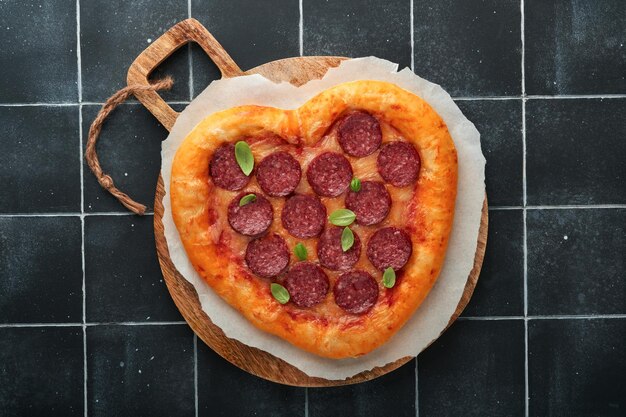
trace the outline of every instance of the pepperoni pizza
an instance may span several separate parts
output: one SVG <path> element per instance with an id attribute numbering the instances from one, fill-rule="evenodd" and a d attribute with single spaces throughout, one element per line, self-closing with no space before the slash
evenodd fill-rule
<path id="1" fill-rule="evenodd" d="M 457 157 L 453 142 L 442 118 L 421 98 L 393 84 L 376 81 L 354 81 L 325 90 L 294 111 L 248 105 L 208 115 L 187 137 L 175 155 L 170 186 L 173 217 L 191 264 L 214 291 L 258 328 L 276 335 L 305 350 L 329 358 L 358 357 L 384 344 L 401 328 L 426 297 L 441 271 L 453 219 L 457 182 Z"/>

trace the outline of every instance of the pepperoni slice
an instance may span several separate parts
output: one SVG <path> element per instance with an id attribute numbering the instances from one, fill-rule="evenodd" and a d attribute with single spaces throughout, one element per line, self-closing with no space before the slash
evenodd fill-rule
<path id="1" fill-rule="evenodd" d="M 365 181 L 361 183 L 361 189 L 357 192 L 350 190 L 347 195 L 345 201 L 345 206 L 356 214 L 356 221 L 362 225 L 371 225 L 379 223 L 388 215 L 391 207 L 391 197 L 383 183 L 371 181 Z"/>
<path id="2" fill-rule="evenodd" d="M 214 153 L 209 165 L 209 171 L 215 185 L 221 188 L 232 191 L 240 190 L 248 184 L 250 177 L 246 176 L 241 169 L 238 164 L 235 157 L 235 145 L 231 143 L 220 146 Z"/>
<path id="3" fill-rule="evenodd" d="M 293 266 L 287 274 L 284 284 L 290 295 L 290 300 L 299 307 L 308 308 L 320 303 L 324 299 L 328 292 L 330 286 L 328 277 L 321 267 L 309 262 L 301 262 Z"/>
<path id="4" fill-rule="evenodd" d="M 273 209 L 269 201 L 264 197 L 257 193 L 244 193 L 240 194 L 232 200 L 228 207 L 228 220 L 231 227 L 236 231 L 247 236 L 255 236 L 264 233 L 271 225 L 273 218 Z M 240 202 L 241 198 L 249 194 L 255 194 L 256 200 L 240 207 Z"/>
<path id="5" fill-rule="evenodd" d="M 358 236 L 354 231 L 354 242 L 351 248 L 344 252 L 341 246 L 341 236 L 344 228 L 336 227 L 332 227 L 325 230 L 318 241 L 317 248 L 317 253 L 320 264 L 325 267 L 332 270 L 344 271 L 349 269 L 356 264 L 360 256 L 361 250 L 361 244 Z"/>
<path id="6" fill-rule="evenodd" d="M 271 154 L 263 159 L 258 165 L 256 175 L 259 185 L 266 194 L 276 197 L 282 197 L 292 193 L 299 184 L 301 177 L 301 169 L 297 160 L 287 152 L 280 151 Z"/>
<path id="7" fill-rule="evenodd" d="M 340 275 L 334 286 L 334 296 L 336 304 L 345 311 L 352 314 L 363 314 L 368 312 L 375 304 L 378 298 L 379 292 L 379 288 L 375 279 L 368 273 L 364 271 L 357 270 L 345 273 Z"/>
<path id="8" fill-rule="evenodd" d="M 317 197 L 309 195 L 296 195 L 289 198 L 284 205 L 281 215 L 281 220 L 284 228 L 292 235 L 299 238 L 308 238 L 318 236 L 323 230 L 326 218 L 326 208 Z"/>
<path id="9" fill-rule="evenodd" d="M 377 169 L 383 179 L 387 182 L 397 187 L 403 187 L 415 182 L 418 176 L 420 167 L 420 157 L 414 146 L 407 142 L 391 142 L 383 146 L 377 158 Z"/>
<path id="10" fill-rule="evenodd" d="M 332 152 L 324 152 L 313 159 L 310 164 L 307 170 L 307 179 L 312 188 L 318 195 L 330 197 L 334 197 L 339 195 L 344 192 L 349 185 L 353 175 L 353 171 L 349 162 L 343 155 Z"/>
<path id="11" fill-rule="evenodd" d="M 286 244 L 283 238 L 277 234 L 271 234 L 265 237 L 258 238 L 249 242 L 246 250 L 245 259 L 247 265 L 253 273 L 261 277 L 269 278 L 278 275 L 285 270 L 289 261 L 289 252 Z"/>
<path id="12" fill-rule="evenodd" d="M 380 146 L 382 139 L 382 134 L 380 125 L 377 119 L 368 113 L 361 111 L 350 113 L 340 121 L 338 129 L 338 141 L 343 150 L 348 154 L 355 157 L 363 157 L 372 154 Z"/>
<path id="13" fill-rule="evenodd" d="M 375 232 L 370 239 L 367 245 L 367 256 L 371 263 L 378 269 L 382 271 L 389 267 L 399 271 L 407 262 L 412 252 L 412 244 L 409 236 L 406 232 L 394 227 L 386 227 Z"/>

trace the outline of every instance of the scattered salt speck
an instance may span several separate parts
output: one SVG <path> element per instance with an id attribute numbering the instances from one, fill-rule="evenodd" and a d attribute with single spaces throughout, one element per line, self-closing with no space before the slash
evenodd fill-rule
<path id="1" fill-rule="evenodd" d="M 120 367 L 124 367 L 125 365 L 123 361 L 122 360 L 119 364 Z"/>
<path id="2" fill-rule="evenodd" d="M 152 41 L 151 37 L 150 39 L 149 37 L 147 40 L 147 43 L 151 43 Z"/>
<path id="3" fill-rule="evenodd" d="M 128 176 L 128 173 L 126 172 L 125 171 L 124 176 Z"/>
<path id="4" fill-rule="evenodd" d="M 568 236 L 566 235 L 564 235 L 563 238 L 564 240 L 568 240 Z"/>
<path id="5" fill-rule="evenodd" d="M 151 356 L 150 360 L 154 360 L 155 357 L 153 356 Z"/>
<path id="6" fill-rule="evenodd" d="M 145 318 L 147 319 L 145 320 L 149 320 L 151 317 L 151 316 L 149 316 Z"/>
<path id="7" fill-rule="evenodd" d="M 139 368 L 138 373 L 141 374 L 142 372 L 141 368 L 140 370 Z"/>

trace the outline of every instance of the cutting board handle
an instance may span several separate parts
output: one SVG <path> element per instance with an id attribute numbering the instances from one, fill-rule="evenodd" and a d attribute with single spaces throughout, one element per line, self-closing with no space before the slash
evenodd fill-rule
<path id="1" fill-rule="evenodd" d="M 190 42 L 195 42 L 200 45 L 219 69 L 223 77 L 228 78 L 234 77 L 244 74 L 238 66 L 220 44 L 202 24 L 195 19 L 191 18 L 176 24 L 144 50 L 135 60 L 130 67 L 127 76 L 127 82 L 129 86 L 148 86 L 150 82 L 148 77 L 160 64 L 179 48 Z M 134 92 L 137 98 L 159 121 L 166 129 L 171 130 L 179 113 L 171 108 L 155 90 L 144 90 Z"/>

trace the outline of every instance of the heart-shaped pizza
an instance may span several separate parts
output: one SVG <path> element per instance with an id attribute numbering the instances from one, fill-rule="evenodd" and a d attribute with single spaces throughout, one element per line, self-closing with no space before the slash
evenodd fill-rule
<path id="1" fill-rule="evenodd" d="M 376 81 L 357 81 L 341 84 L 320 93 L 294 111 L 250 105 L 232 108 L 209 115 L 193 129 L 178 149 L 172 166 L 170 192 L 173 218 L 189 258 L 195 269 L 214 291 L 258 328 L 276 335 L 305 350 L 331 359 L 362 356 L 383 344 L 400 329 L 424 300 L 441 271 L 453 219 L 457 184 L 457 157 L 454 144 L 442 118 L 421 98 L 393 84 Z"/>

